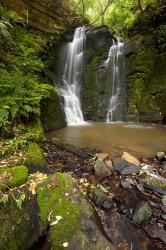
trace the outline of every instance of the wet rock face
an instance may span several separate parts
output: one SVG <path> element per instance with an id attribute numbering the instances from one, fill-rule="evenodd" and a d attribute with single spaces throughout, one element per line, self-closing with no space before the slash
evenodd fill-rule
<path id="1" fill-rule="evenodd" d="M 62 128 L 66 126 L 67 126 L 65 119 L 65 115 L 60 103 L 60 100 L 57 94 L 53 94 L 48 100 L 42 103 L 41 110 L 41 118 L 43 126 L 46 132 L 47 132 Z"/>
<path id="2" fill-rule="evenodd" d="M 49 1 L 41 0 L 28 1 L 26 0 L 8 0 L 4 3 L 11 9 L 15 11 L 22 17 L 24 21 L 31 25 L 33 27 L 45 33 L 54 34 L 58 36 L 64 31 L 67 25 L 67 15 L 64 19 L 64 14 L 65 10 L 64 10 L 62 5 L 63 1 L 56 0 L 54 3 L 55 4 L 51 9 L 50 6 Z M 54 6 L 57 5 L 56 7 Z"/>
<path id="3" fill-rule="evenodd" d="M 110 77 L 109 72 L 107 72 L 105 67 L 104 62 L 108 57 L 109 50 L 113 42 L 112 40 L 114 37 L 106 26 L 98 26 L 100 27 L 91 28 L 91 27 L 87 30 L 86 35 L 85 59 L 84 77 L 84 81 L 82 91 L 82 105 L 84 116 L 86 120 L 101 121 L 105 121 L 108 107 L 109 103 L 110 95 L 109 91 L 111 86 L 110 85 Z"/>

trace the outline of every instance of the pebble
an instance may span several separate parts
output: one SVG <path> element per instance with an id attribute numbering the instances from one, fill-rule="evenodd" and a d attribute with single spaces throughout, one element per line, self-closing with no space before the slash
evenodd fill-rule
<path id="1" fill-rule="evenodd" d="M 121 182 L 121 186 L 125 189 L 130 189 L 131 187 L 130 183 L 122 180 Z"/>
<path id="2" fill-rule="evenodd" d="M 159 161 L 162 161 L 164 158 L 166 154 L 164 153 L 166 152 L 157 152 L 156 157 Z"/>
<path id="3" fill-rule="evenodd" d="M 137 189 L 141 192 L 144 192 L 144 188 L 142 183 L 138 184 L 136 184 Z"/>
<path id="4" fill-rule="evenodd" d="M 110 176 L 112 173 L 111 169 L 107 167 L 104 161 L 99 159 L 100 160 L 97 160 L 95 165 L 94 168 L 95 176 L 99 178 L 104 178 Z"/>
<path id="5" fill-rule="evenodd" d="M 142 202 L 139 202 L 137 206 L 133 215 L 133 221 L 136 223 L 140 224 L 144 221 L 148 219 L 152 214 L 152 210 L 148 203 L 144 201 L 140 201 Z"/>
<path id="6" fill-rule="evenodd" d="M 166 214 L 161 214 L 161 218 L 165 220 L 166 220 Z"/>
<path id="7" fill-rule="evenodd" d="M 140 164 L 139 160 L 137 159 L 133 156 L 126 152 L 123 152 L 122 159 L 123 159 L 130 163 L 131 164 L 136 165 L 134 166 L 139 166 Z"/>
<path id="8" fill-rule="evenodd" d="M 162 203 L 165 207 L 166 205 L 166 195 L 164 195 L 162 199 Z"/>

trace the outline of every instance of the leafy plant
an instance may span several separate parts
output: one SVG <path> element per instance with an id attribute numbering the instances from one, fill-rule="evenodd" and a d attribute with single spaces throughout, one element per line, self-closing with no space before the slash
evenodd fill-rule
<path id="1" fill-rule="evenodd" d="M 22 207 L 22 205 L 25 200 L 26 196 L 25 197 L 25 193 L 23 193 L 18 197 L 16 198 L 10 189 L 8 190 L 10 190 L 8 195 L 7 193 L 3 193 L 0 199 L 0 203 L 3 203 L 4 207 L 6 205 L 9 200 L 9 193 L 10 194 L 12 198 L 13 198 L 16 203 L 17 206 L 20 210 Z"/>

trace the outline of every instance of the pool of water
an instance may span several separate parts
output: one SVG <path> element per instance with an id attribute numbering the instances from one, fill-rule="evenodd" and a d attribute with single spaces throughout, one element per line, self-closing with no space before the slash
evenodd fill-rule
<path id="1" fill-rule="evenodd" d="M 48 138 L 56 137 L 65 141 L 76 145 L 82 147 L 96 148 L 97 149 L 114 154 L 121 154 L 124 150 L 134 154 L 136 156 L 144 156 L 151 157 L 155 156 L 157 151 L 166 151 L 166 126 L 158 126 L 138 124 L 124 123 L 91 123 L 86 125 L 78 126 L 69 126 L 63 129 L 56 131 L 48 133 Z"/>

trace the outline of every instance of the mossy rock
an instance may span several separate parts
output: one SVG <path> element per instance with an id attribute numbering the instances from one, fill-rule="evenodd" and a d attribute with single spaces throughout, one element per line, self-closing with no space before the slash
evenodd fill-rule
<path id="1" fill-rule="evenodd" d="M 32 143 L 29 144 L 28 149 L 27 157 L 25 163 L 25 164 L 28 168 L 30 173 L 40 172 L 44 173 L 48 173 L 49 171 L 47 167 L 47 162 L 45 157 L 43 151 L 37 143 L 32 142 Z"/>
<path id="2" fill-rule="evenodd" d="M 104 237 L 100 232 L 94 221 L 93 209 L 89 203 L 84 199 L 80 193 L 71 177 L 61 173 L 57 173 L 52 175 L 38 187 L 37 192 L 38 196 L 37 197 L 40 210 L 40 224 L 41 230 L 45 230 L 44 229 L 49 222 L 50 228 L 49 238 L 52 244 L 52 250 L 60 250 L 64 249 L 63 243 L 64 245 L 67 241 L 68 245 L 67 249 L 73 250 L 77 249 L 79 244 L 79 250 L 98 250 L 113 249 L 112 246 Z M 56 216 L 60 216 L 61 220 L 57 220 Z M 92 238 L 94 239 L 92 242 Z"/>
<path id="3" fill-rule="evenodd" d="M 60 103 L 60 100 L 57 94 L 52 94 L 50 98 L 43 102 L 41 108 L 41 118 L 43 126 L 46 132 L 55 130 L 66 127 L 65 115 Z"/>
<path id="4" fill-rule="evenodd" d="M 76 155 L 81 158 L 86 159 L 84 158 L 88 158 L 88 154 L 86 154 L 86 152 L 82 149 L 72 144 L 69 144 L 62 140 L 56 138 L 52 138 L 51 141 L 53 144 L 60 148 L 70 152 Z"/>
<path id="5" fill-rule="evenodd" d="M 79 226 L 79 220 L 80 214 L 79 207 L 70 201 L 70 199 L 64 194 L 72 192 L 73 187 L 72 180 L 64 175 L 60 173 L 51 176 L 37 189 L 38 197 L 38 202 L 40 209 L 40 219 L 41 227 L 44 228 L 48 221 L 48 217 L 51 212 L 51 218 L 50 225 L 56 220 L 56 216 L 61 216 L 62 220 L 55 225 L 51 226 L 50 236 L 52 243 L 52 248 L 57 250 L 59 249 L 63 249 L 63 243 L 70 240 L 73 234 L 78 230 Z"/>
<path id="6" fill-rule="evenodd" d="M 27 167 L 23 166 L 17 166 L 13 167 L 5 167 L 0 169 L 0 190 L 2 190 L 6 189 L 4 185 L 5 185 L 11 188 L 17 187 L 23 184 L 27 181 L 28 175 L 28 171 Z"/>
<path id="7" fill-rule="evenodd" d="M 25 194 L 26 196 L 25 200 L 22 205 L 21 209 L 19 209 L 15 201 L 12 197 L 8 191 L 9 199 L 6 205 L 1 203 L 0 206 L 0 250 L 23 250 L 27 249 L 37 240 L 38 236 L 39 221 L 38 214 L 38 208 L 37 204 L 36 197 L 31 195 L 29 191 L 25 189 L 18 189 L 12 194 L 18 199 L 21 194 Z"/>

